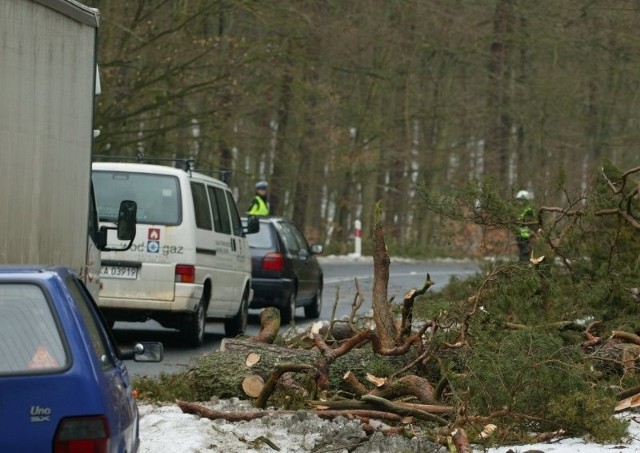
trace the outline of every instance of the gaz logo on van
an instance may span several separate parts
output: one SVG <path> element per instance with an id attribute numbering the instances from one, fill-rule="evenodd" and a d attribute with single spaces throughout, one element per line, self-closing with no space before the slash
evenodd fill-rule
<path id="1" fill-rule="evenodd" d="M 160 229 L 156 228 L 149 228 L 148 233 L 147 252 L 152 253 L 158 253 L 160 249 L 159 241 L 160 239 Z"/>

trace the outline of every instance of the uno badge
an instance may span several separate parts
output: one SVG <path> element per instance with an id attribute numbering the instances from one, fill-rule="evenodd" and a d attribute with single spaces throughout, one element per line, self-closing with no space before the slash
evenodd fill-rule
<path id="1" fill-rule="evenodd" d="M 160 229 L 156 228 L 151 228 L 148 230 L 147 253 L 158 253 L 160 248 L 159 244 L 160 240 Z"/>

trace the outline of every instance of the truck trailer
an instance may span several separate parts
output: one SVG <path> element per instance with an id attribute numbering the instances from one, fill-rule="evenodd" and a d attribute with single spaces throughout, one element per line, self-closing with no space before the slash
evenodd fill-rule
<path id="1" fill-rule="evenodd" d="M 96 46 L 100 12 L 72 0 L 1 0 L 0 5 L 0 209 L 0 264 L 39 264 L 62 265 L 70 267 L 82 277 L 93 294 L 97 297 L 99 286 L 100 249 L 105 247 L 107 231 L 98 229 L 91 177 L 94 108 L 97 74 Z M 135 204 L 124 202 L 118 237 L 133 240 L 129 235 L 135 234 Z M 132 212 L 134 225 L 130 225 Z"/>

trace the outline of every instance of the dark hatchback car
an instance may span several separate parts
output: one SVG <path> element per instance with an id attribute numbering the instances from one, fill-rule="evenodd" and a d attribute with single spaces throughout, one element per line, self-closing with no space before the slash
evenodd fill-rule
<path id="1" fill-rule="evenodd" d="M 322 269 L 315 255 L 323 252 L 323 245 L 309 245 L 305 237 L 292 221 L 281 217 L 260 217 L 260 230 L 256 233 L 247 235 L 252 259 L 252 288 L 254 293 L 250 308 L 262 308 L 272 306 L 280 309 L 282 324 L 288 324 L 294 318 L 297 307 L 304 307 L 305 317 L 311 319 L 319 318 L 322 307 L 323 275 Z M 242 219 L 245 224 L 248 219 Z"/>
<path id="2" fill-rule="evenodd" d="M 81 280 L 65 267 L 0 266 L 0 452 L 76 452 L 85 451 L 109 453 L 136 452 L 139 446 L 139 417 L 132 386 L 123 359 L 157 362 L 163 358 L 161 343 L 138 343 L 131 350 L 121 351 L 114 342 L 97 306 Z"/>

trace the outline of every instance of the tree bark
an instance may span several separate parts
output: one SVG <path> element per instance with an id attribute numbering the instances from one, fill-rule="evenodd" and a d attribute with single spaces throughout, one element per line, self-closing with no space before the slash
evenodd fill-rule
<path id="1" fill-rule="evenodd" d="M 384 237 L 384 233 L 381 216 L 382 216 L 380 203 L 376 208 L 376 222 L 374 228 L 374 247 L 373 251 L 374 267 L 374 279 L 372 297 L 373 314 L 378 336 L 383 346 L 389 348 L 395 345 L 396 339 L 398 337 L 391 308 L 388 299 L 388 285 L 390 260 Z"/>

